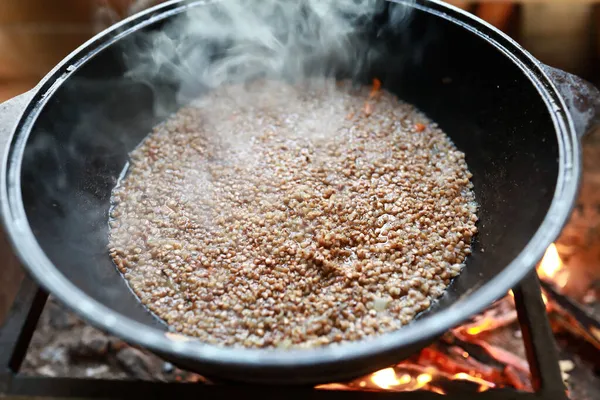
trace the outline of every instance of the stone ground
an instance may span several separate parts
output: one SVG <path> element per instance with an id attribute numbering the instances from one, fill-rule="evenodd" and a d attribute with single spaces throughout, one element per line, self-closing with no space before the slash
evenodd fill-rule
<path id="1" fill-rule="evenodd" d="M 23 373 L 31 375 L 70 377 L 82 377 L 171 381 L 200 379 L 197 375 L 182 371 L 146 351 L 132 347 L 115 337 L 105 334 L 82 321 L 72 313 L 67 311 L 51 298 L 48 302 L 41 317 L 22 368 Z"/>

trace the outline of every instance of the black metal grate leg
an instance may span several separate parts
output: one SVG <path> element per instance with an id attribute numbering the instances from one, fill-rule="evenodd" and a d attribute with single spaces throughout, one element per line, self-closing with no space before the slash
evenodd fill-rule
<path id="1" fill-rule="evenodd" d="M 3 368 L 0 372 L 0 382 L 4 383 L 14 373 L 18 372 L 26 354 L 30 342 L 47 299 L 49 295 L 43 289 L 26 274 L 21 284 L 20 288 L 3 325 L 0 329 L 0 368 Z"/>
<path id="2" fill-rule="evenodd" d="M 544 400 L 567 400 L 566 388 L 563 382 L 559 364 L 559 359 L 555 341 L 546 312 L 546 308 L 542 298 L 542 292 L 537 274 L 532 271 L 513 291 L 520 326 L 522 331 L 527 357 L 531 372 L 532 385 L 535 392 Z"/>

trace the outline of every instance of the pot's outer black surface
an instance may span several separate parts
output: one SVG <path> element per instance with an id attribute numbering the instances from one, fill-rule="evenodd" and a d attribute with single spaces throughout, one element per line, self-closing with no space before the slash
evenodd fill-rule
<path id="1" fill-rule="evenodd" d="M 55 296 L 93 324 L 131 342 L 138 343 L 183 366 L 206 375 L 257 382 L 280 383 L 317 383 L 350 378 L 399 361 L 503 295 L 531 270 L 557 235 L 568 217 L 576 195 L 580 173 L 580 147 L 578 138 L 593 121 L 599 93 L 575 77 L 543 66 L 507 37 L 479 20 L 440 2 L 422 0 L 408 6 L 416 8 L 413 20 L 399 35 L 379 31 L 377 39 L 389 53 L 373 65 L 367 75 L 380 77 L 385 87 L 418 107 L 441 126 L 467 156 L 480 206 L 479 236 L 466 268 L 439 303 L 419 320 L 401 330 L 367 341 L 302 351 L 268 351 L 215 348 L 195 341 L 174 340 L 164 335 L 167 329 L 141 306 L 111 262 L 106 251 L 108 198 L 130 150 L 144 137 L 156 121 L 152 108 L 157 100 L 174 107 L 175 88 L 168 86 L 153 91 L 146 85 L 123 79 L 122 45 L 146 29 L 161 29 L 161 24 L 190 7 L 203 7 L 204 1 L 171 1 L 127 20 L 88 42 L 64 61 L 39 84 L 24 110 L 10 103 L 1 106 L 23 114 L 14 131 L 2 173 L 2 210 L 6 229 L 16 251 L 28 271 Z"/>

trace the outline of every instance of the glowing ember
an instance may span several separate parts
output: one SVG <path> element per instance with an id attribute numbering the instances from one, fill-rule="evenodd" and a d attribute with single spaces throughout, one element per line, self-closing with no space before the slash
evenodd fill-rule
<path id="1" fill-rule="evenodd" d="M 479 384 L 480 386 L 479 390 L 477 391 L 481 392 L 485 391 L 495 386 L 494 384 L 483 379 L 476 377 L 470 375 L 466 373 L 459 373 L 453 376 L 453 378 L 457 380 L 463 380 L 468 381 Z"/>
<path id="2" fill-rule="evenodd" d="M 429 374 L 419 374 L 421 375 L 417 376 L 417 380 L 418 384 L 423 386 L 428 383 L 432 381 L 433 377 Z"/>

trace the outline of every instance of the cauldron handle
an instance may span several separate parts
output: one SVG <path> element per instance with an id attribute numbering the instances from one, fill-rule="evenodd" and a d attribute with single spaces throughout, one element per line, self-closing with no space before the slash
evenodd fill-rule
<path id="1" fill-rule="evenodd" d="M 562 97 L 570 113 L 574 123 L 577 134 L 581 138 L 588 132 L 600 126 L 600 91 L 594 85 L 579 77 L 566 72 L 546 65 L 542 65 L 544 70 Z"/>
<path id="2" fill-rule="evenodd" d="M 17 122 L 22 115 L 25 109 L 31 100 L 35 92 L 35 88 L 31 90 L 15 97 L 0 104 L 0 157 L 4 155 L 6 147 L 10 140 Z"/>

